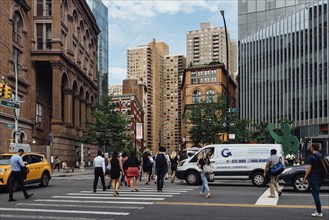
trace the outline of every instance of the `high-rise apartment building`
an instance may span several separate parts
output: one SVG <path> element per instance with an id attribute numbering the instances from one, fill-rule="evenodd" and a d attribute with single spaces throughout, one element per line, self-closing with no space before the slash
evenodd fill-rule
<path id="1" fill-rule="evenodd" d="M 195 65 L 200 64 L 219 63 L 217 62 L 224 63 L 227 67 L 226 44 L 225 31 L 224 27 L 213 27 L 211 22 L 205 22 L 200 24 L 200 30 L 188 31 L 186 34 L 186 54 L 187 64 L 189 67 Z M 228 29 L 229 53 L 229 59 L 230 61 L 229 66 L 229 70 L 231 74 L 236 74 L 237 70 L 237 48 L 235 40 L 230 39 L 230 34 Z"/>
<path id="2" fill-rule="evenodd" d="M 156 152 L 158 144 L 162 144 L 159 137 L 161 135 L 160 133 L 163 126 L 163 84 L 164 56 L 169 54 L 169 46 L 164 42 L 157 42 L 155 39 L 147 45 L 139 46 L 135 48 L 131 48 L 127 50 L 128 74 L 128 78 L 138 79 L 140 84 L 141 83 L 147 86 L 147 99 L 146 116 L 144 120 L 146 122 L 147 132 L 146 137 L 147 143 L 147 147 L 152 148 Z"/>
<path id="3" fill-rule="evenodd" d="M 239 26 L 238 28 L 239 32 L 239 40 L 267 26 L 276 21 L 305 7 L 313 2 L 315 0 L 252 0 L 238 0 L 238 12 L 239 18 L 238 22 Z"/>
<path id="4" fill-rule="evenodd" d="M 108 95 L 109 69 L 109 64 L 108 66 L 109 60 L 108 61 L 109 52 L 108 54 L 109 42 L 108 19 L 108 8 L 103 4 L 102 0 L 86 0 L 89 6 L 96 19 L 97 24 L 101 31 L 98 36 L 97 59 L 97 81 L 99 89 L 99 97 L 106 96 Z"/>
<path id="5" fill-rule="evenodd" d="M 110 85 L 112 86 L 108 86 L 108 95 L 113 95 L 111 96 L 115 95 L 119 95 L 123 94 L 123 86 L 121 85 Z"/>
<path id="6" fill-rule="evenodd" d="M 302 138 L 324 137 L 329 138 L 328 128 L 329 120 L 329 87 L 328 66 L 329 58 L 327 50 L 329 50 L 328 41 L 329 17 L 327 1 L 320 0 L 273 23 L 240 40 L 239 56 L 240 92 L 240 113 L 242 118 L 248 118 L 257 123 L 261 121 L 268 121 L 278 125 L 279 120 L 286 118 L 294 122 L 295 134 Z"/>
<path id="7" fill-rule="evenodd" d="M 169 55 L 164 57 L 164 83 L 163 106 L 163 132 L 160 138 L 162 145 L 167 148 L 167 152 L 176 151 L 180 151 L 181 137 L 181 82 L 184 71 L 186 67 L 186 58 L 182 55 Z"/>

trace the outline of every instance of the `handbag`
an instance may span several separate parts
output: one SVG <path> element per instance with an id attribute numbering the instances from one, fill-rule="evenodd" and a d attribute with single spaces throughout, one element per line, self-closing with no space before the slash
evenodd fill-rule
<path id="1" fill-rule="evenodd" d="M 135 177 L 139 176 L 139 171 L 138 167 L 128 167 L 127 172 L 126 170 L 126 175 L 129 177 Z"/>
<path id="2" fill-rule="evenodd" d="M 206 163 L 203 167 L 203 169 L 206 174 L 210 174 L 214 171 L 213 170 L 210 164 L 207 164 L 205 160 L 205 164 Z"/>
<path id="3" fill-rule="evenodd" d="M 214 174 L 212 173 L 210 173 L 206 175 L 208 182 L 213 182 L 214 180 Z"/>
<path id="4" fill-rule="evenodd" d="M 279 161 L 279 162 L 270 168 L 270 170 L 271 174 L 275 176 L 281 174 L 284 170 L 285 168 L 282 162 L 281 161 L 281 157 Z"/>

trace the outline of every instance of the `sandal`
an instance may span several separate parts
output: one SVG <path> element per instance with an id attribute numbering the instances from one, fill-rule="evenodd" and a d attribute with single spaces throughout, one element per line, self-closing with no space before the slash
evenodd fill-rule
<path id="1" fill-rule="evenodd" d="M 210 198 L 211 196 L 211 194 L 209 192 L 206 196 L 206 198 Z"/>

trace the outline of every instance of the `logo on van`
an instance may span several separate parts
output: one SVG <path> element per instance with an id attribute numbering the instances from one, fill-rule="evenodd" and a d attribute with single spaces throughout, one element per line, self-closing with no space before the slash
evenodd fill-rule
<path id="1" fill-rule="evenodd" d="M 221 153 L 223 157 L 226 157 L 224 158 L 231 156 L 232 156 L 232 154 L 228 148 L 224 148 Z"/>

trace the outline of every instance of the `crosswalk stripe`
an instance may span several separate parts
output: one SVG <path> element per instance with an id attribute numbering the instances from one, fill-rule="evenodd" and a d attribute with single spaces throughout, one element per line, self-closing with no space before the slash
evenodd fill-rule
<path id="1" fill-rule="evenodd" d="M 255 204 L 256 205 L 277 205 L 277 203 L 279 199 L 278 197 L 274 198 L 270 198 L 267 196 L 270 196 L 270 189 L 267 189 L 259 198 Z"/>
<path id="2" fill-rule="evenodd" d="M 169 194 L 169 192 L 178 193 L 186 193 L 191 191 L 185 190 L 169 190 L 163 189 L 164 192 L 168 192 Z M 145 190 L 144 188 L 144 190 L 138 189 L 140 193 L 141 192 L 157 192 L 157 190 L 155 189 L 149 189 Z M 131 190 L 129 189 L 119 189 L 119 192 L 131 192 Z M 112 192 L 110 191 L 96 190 L 98 191 L 96 192 Z M 93 191 L 89 191 L 87 192 L 91 192 Z"/>
<path id="3" fill-rule="evenodd" d="M 52 202 L 69 203 L 82 203 L 105 204 L 125 204 L 142 205 L 151 205 L 155 203 L 153 202 L 149 202 L 129 201 L 104 201 L 86 200 L 71 200 L 47 199 L 38 199 L 33 201 L 40 202 Z"/>
<path id="4" fill-rule="evenodd" d="M 66 198 L 71 199 L 69 198 L 74 199 L 101 199 L 99 200 L 105 199 L 122 200 L 158 200 L 156 201 L 164 200 L 164 198 L 139 198 L 117 197 L 102 197 L 86 196 L 54 196 L 51 198 Z"/>
<path id="5" fill-rule="evenodd" d="M 84 218 L 72 217 L 68 217 L 50 216 L 43 216 L 37 215 L 39 216 L 23 215 L 16 215 L 4 214 L 0 214 L 0 219 L 6 218 L 6 219 L 10 218 L 17 219 L 32 219 L 53 220 L 102 220 L 102 219 L 96 218 Z M 114 220 L 112 219 L 104 219 L 105 220 Z"/>
<path id="6" fill-rule="evenodd" d="M 68 207 L 85 208 L 98 208 L 103 209 L 101 208 L 108 209 L 142 209 L 145 207 L 131 206 L 103 206 L 99 205 L 95 206 L 91 205 L 84 205 L 66 204 L 54 204 L 36 203 L 19 203 L 15 205 L 22 206 L 37 206 L 54 207 Z"/>
<path id="7" fill-rule="evenodd" d="M 143 194 L 153 194 L 155 193 L 159 195 L 178 195 L 182 193 L 179 192 L 169 192 L 165 191 L 160 193 L 156 191 L 152 192 L 144 191 L 140 192 L 136 192 L 124 191 L 119 190 L 118 192 L 121 194 L 132 194 L 137 195 L 142 193 Z M 113 194 L 113 192 L 105 191 L 99 191 L 101 192 L 96 192 L 96 194 Z M 91 191 L 80 191 L 80 193 L 94 193 Z"/>
<path id="8" fill-rule="evenodd" d="M 166 187 L 162 189 L 164 190 L 168 189 L 168 191 L 192 191 L 196 189 L 199 189 L 197 188 L 180 188 L 168 187 L 168 188 Z M 139 192 L 140 191 L 145 191 L 143 190 L 150 191 L 157 191 L 156 186 L 154 187 L 156 188 L 142 188 L 138 187 Z M 129 191 L 132 189 L 128 188 L 120 188 L 120 190 L 124 190 Z M 101 191 L 104 189 L 100 188 L 98 189 L 97 190 L 97 191 Z M 93 190 L 92 188 L 91 190 Z"/>
<path id="9" fill-rule="evenodd" d="M 28 209 L 6 208 L 0 208 L 1 211 L 6 211 L 25 212 L 41 212 L 54 213 L 58 213 L 77 214 L 84 214 L 103 215 L 129 215 L 129 213 L 127 212 L 117 212 L 99 211 L 94 211 L 90 210 L 86 211 L 78 210 L 62 210 L 44 209 Z"/>
<path id="10" fill-rule="evenodd" d="M 133 193 L 135 194 L 126 194 L 123 195 L 121 193 L 120 198 L 121 196 L 122 195 L 124 197 L 148 197 L 146 196 L 151 197 L 171 197 L 174 195 L 170 195 L 154 194 L 139 194 Z M 68 193 L 65 195 L 72 196 L 80 196 L 78 195 L 85 196 L 93 196 L 96 194 L 94 193 Z M 97 194 L 97 196 L 107 196 L 111 195 L 111 193 L 107 194 L 99 194 L 101 193 Z"/>

